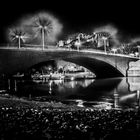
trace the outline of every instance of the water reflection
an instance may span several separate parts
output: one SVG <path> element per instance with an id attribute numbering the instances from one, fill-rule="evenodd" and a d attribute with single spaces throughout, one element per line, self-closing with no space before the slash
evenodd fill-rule
<path id="1" fill-rule="evenodd" d="M 140 90 L 138 90 L 136 94 L 137 103 L 137 107 L 140 107 Z"/>
<path id="2" fill-rule="evenodd" d="M 78 81 L 74 80 L 66 82 L 67 81 L 61 80 L 54 80 L 54 84 L 56 84 L 58 86 L 63 86 L 69 88 L 77 88 L 75 87 L 80 86 L 84 88 L 88 87 L 90 84 L 94 82 L 94 79 L 89 79 L 87 80 L 80 80 Z"/>
<path id="3" fill-rule="evenodd" d="M 7 83 L 13 85 L 13 89 L 16 95 L 24 97 L 25 96 L 29 98 L 29 99 L 33 99 L 36 97 L 38 97 L 44 101 L 48 99 L 56 99 L 68 104 L 73 103 L 71 104 L 75 104 L 80 107 L 89 106 L 99 108 L 104 108 L 109 109 L 114 108 L 119 109 L 125 107 L 134 107 L 139 108 L 140 106 L 140 77 L 129 77 L 125 78 L 121 78 L 99 79 L 92 79 L 75 81 L 75 80 L 70 81 L 60 80 L 50 80 L 46 82 L 45 83 L 41 81 L 37 82 L 32 82 L 20 80 L 14 80 L 13 83 L 8 80 Z M 6 89 L 10 89 L 9 85 Z M 2 89 L 1 86 L 0 89 Z"/>
<path id="4" fill-rule="evenodd" d="M 132 92 L 133 91 L 140 90 L 140 77 L 129 77 L 128 79 L 127 77 L 127 82 L 129 86 L 130 91 Z"/>

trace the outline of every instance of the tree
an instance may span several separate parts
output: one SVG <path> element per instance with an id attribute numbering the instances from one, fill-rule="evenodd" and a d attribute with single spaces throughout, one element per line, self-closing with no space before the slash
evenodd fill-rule
<path id="1" fill-rule="evenodd" d="M 104 50 L 106 54 L 107 51 L 108 41 L 108 37 L 103 36 L 102 38 L 103 42 Z"/>
<path id="2" fill-rule="evenodd" d="M 45 43 L 45 34 L 47 36 L 51 33 L 53 29 L 53 25 L 52 21 L 49 16 L 46 16 L 44 15 L 39 14 L 33 18 L 33 24 L 32 22 L 33 31 L 35 32 L 36 36 L 41 36 L 42 40 L 42 47 L 44 48 L 42 48 L 44 51 Z"/>
<path id="3" fill-rule="evenodd" d="M 95 40 L 97 43 L 97 47 L 98 47 L 104 46 L 104 50 L 106 45 L 107 49 L 109 49 L 109 52 L 112 47 L 120 45 L 120 42 L 118 38 L 118 30 L 112 25 L 106 25 L 104 26 L 98 27 L 94 29 L 94 32 Z"/>
<path id="4" fill-rule="evenodd" d="M 131 47 L 132 47 L 130 43 L 123 43 L 122 45 L 121 43 L 121 48 L 123 52 L 123 54 L 126 54 L 127 55 L 131 53 Z"/>
<path id="5" fill-rule="evenodd" d="M 14 42 L 12 41 L 18 42 L 18 48 L 22 47 L 21 46 L 21 42 L 24 42 L 24 44 L 29 37 L 27 33 L 26 34 L 22 28 L 13 28 L 9 30 L 9 37 L 10 41 Z"/>
<path id="6" fill-rule="evenodd" d="M 95 32 L 97 33 L 93 33 L 97 35 L 95 36 L 97 41 L 97 47 L 101 47 L 103 45 L 104 46 L 104 50 L 106 53 L 107 49 L 108 45 L 109 47 L 109 40 L 111 36 L 110 33 L 106 32 Z"/>

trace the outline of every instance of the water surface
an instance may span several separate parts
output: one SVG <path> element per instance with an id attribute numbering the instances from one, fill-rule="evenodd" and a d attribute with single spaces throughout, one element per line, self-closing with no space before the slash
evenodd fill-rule
<path id="1" fill-rule="evenodd" d="M 34 82 L 23 80 L 14 80 L 13 85 L 16 85 L 16 92 L 14 93 L 16 96 L 29 98 L 29 99 L 33 100 L 42 101 L 52 101 L 50 100 L 60 101 L 66 104 L 75 104 L 78 106 L 82 107 L 86 106 L 90 107 L 103 108 L 109 109 L 114 108 L 135 108 L 139 107 L 140 103 L 139 95 L 140 85 L 140 77 L 130 77 L 126 78 L 121 78 L 99 79 L 91 79 L 75 81 L 67 81 L 59 80 L 44 82 L 40 81 L 36 82 Z M 2 83 L 1 85 L 0 84 L 2 90 Z"/>

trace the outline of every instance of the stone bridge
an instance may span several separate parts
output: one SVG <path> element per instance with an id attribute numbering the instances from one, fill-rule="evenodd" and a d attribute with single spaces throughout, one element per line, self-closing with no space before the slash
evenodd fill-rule
<path id="1" fill-rule="evenodd" d="M 75 50 L 57 49 L 46 49 L 44 50 L 32 48 L 23 48 L 19 49 L 15 48 L 2 48 L 1 46 L 0 51 L 0 74 L 14 74 L 19 71 L 25 71 L 29 68 L 37 64 L 48 61 L 49 60 L 63 60 L 75 63 L 76 64 L 83 66 L 95 73 L 97 78 L 120 77 L 118 76 L 127 76 L 130 62 L 139 60 L 139 58 L 116 54 L 107 54 L 103 52 L 95 51 L 81 50 L 79 51 Z"/>

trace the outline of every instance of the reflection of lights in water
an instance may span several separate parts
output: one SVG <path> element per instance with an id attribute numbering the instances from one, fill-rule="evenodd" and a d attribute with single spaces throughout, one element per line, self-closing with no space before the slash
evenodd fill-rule
<path id="1" fill-rule="evenodd" d="M 9 78 L 8 81 L 8 90 L 11 90 L 11 82 Z"/>
<path id="2" fill-rule="evenodd" d="M 52 80 L 50 80 L 49 83 L 49 92 L 51 95 L 52 91 Z"/>
<path id="3" fill-rule="evenodd" d="M 137 106 L 140 107 L 140 90 L 137 90 L 136 96 L 137 102 Z"/>
<path id="4" fill-rule="evenodd" d="M 32 97 L 30 93 L 29 95 L 29 99 L 33 98 Z"/>
<path id="5" fill-rule="evenodd" d="M 75 81 L 72 81 L 70 82 L 71 88 L 75 88 L 75 84 L 76 86 Z"/>
<path id="6" fill-rule="evenodd" d="M 84 107 L 83 102 L 84 104 L 84 101 L 79 99 L 80 100 L 76 100 L 78 108 L 79 107 Z"/>
<path id="7" fill-rule="evenodd" d="M 58 79 L 60 80 L 54 80 L 54 83 L 58 86 L 60 84 L 64 84 L 64 80 L 62 79 Z"/>
<path id="8" fill-rule="evenodd" d="M 74 77 L 71 77 L 71 80 L 74 80 Z"/>
<path id="9" fill-rule="evenodd" d="M 119 106 L 119 94 L 115 93 L 114 94 L 114 108 L 118 108 Z"/>
<path id="10" fill-rule="evenodd" d="M 76 80 L 67 81 L 67 82 L 63 80 L 55 80 L 54 83 L 58 86 L 63 86 L 68 88 L 72 88 L 79 87 L 79 86 L 84 87 L 84 88 L 89 86 L 90 84 L 94 82 L 94 80 L 88 80 L 74 81 Z"/>
<path id="11" fill-rule="evenodd" d="M 16 93 L 17 89 L 17 82 L 18 81 L 14 80 L 14 90 Z"/>
<path id="12" fill-rule="evenodd" d="M 140 90 L 137 90 L 136 96 L 137 94 L 137 99 L 139 99 L 140 97 Z"/>

